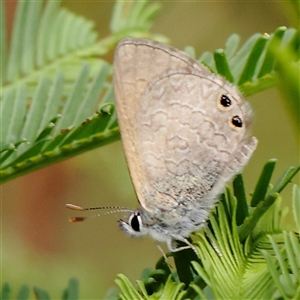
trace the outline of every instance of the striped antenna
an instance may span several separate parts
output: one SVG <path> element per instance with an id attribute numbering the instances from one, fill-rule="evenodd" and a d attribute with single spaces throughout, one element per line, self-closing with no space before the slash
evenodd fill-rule
<path id="1" fill-rule="evenodd" d="M 98 210 L 103 210 L 110 209 L 110 211 L 108 211 L 90 216 L 86 217 L 70 217 L 69 220 L 71 222 L 78 222 L 83 221 L 87 219 L 98 217 L 105 215 L 122 212 L 133 212 L 133 210 L 125 207 L 115 206 L 103 206 L 97 207 L 83 208 L 83 207 L 72 204 L 66 204 L 66 207 L 73 210 L 79 211 Z"/>

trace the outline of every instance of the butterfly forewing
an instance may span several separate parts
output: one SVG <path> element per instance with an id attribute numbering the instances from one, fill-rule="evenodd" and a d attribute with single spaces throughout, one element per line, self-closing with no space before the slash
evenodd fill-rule
<path id="1" fill-rule="evenodd" d="M 200 71 L 201 69 L 194 60 L 190 58 L 182 52 L 168 46 L 163 47 L 157 42 L 141 39 L 134 39 L 128 38 L 123 40 L 119 43 L 115 52 L 114 65 L 114 77 L 115 99 L 119 123 L 125 154 L 136 193 L 140 202 L 144 202 L 144 190 L 143 185 L 145 182 L 145 170 L 146 166 L 142 164 L 141 160 L 140 141 L 137 140 L 137 131 L 141 124 L 137 123 L 137 115 L 140 109 L 142 98 L 146 88 L 152 81 L 170 70 L 183 70 L 191 72 L 194 70 Z"/>

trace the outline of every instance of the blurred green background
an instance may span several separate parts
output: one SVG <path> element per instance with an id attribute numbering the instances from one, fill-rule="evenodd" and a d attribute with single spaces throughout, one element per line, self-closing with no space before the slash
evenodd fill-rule
<path id="1" fill-rule="evenodd" d="M 68 217 L 74 213 L 65 208 L 65 203 L 73 203 L 83 206 L 118 205 L 136 208 L 137 204 L 124 157 L 121 142 L 111 144 L 4 184 L 1 188 L 2 220 L 2 245 L 1 249 L 2 267 L 2 281 L 10 281 L 15 295 L 21 284 L 25 283 L 31 286 L 37 285 L 49 291 L 53 299 L 59 298 L 70 277 L 77 277 L 80 282 L 80 299 L 102 299 L 118 273 L 122 272 L 133 280 L 138 279 L 145 267 L 153 267 L 160 255 L 155 242 L 147 238 L 137 239 L 130 238 L 120 231 L 116 222 L 118 215 L 105 216 L 82 223 L 68 223 Z M 187 45 L 195 46 L 198 56 L 205 51 L 211 51 L 223 47 L 230 34 L 237 33 L 242 37 L 242 43 L 255 32 L 270 33 L 280 26 L 298 26 L 289 1 L 278 2 L 262 1 L 253 2 L 235 1 L 205 1 L 183 2 L 163 1 L 161 12 L 152 31 L 166 35 L 173 46 L 182 49 Z M 263 164 L 270 158 L 277 158 L 278 162 L 272 182 L 274 183 L 279 176 L 288 166 L 299 164 L 299 148 L 298 135 L 289 118 L 279 91 L 274 88 L 248 98 L 255 112 L 254 134 L 259 140 L 259 145 L 244 173 L 245 182 L 248 194 L 252 191 Z M 101 39 L 109 34 L 109 22 L 114 2 L 110 1 L 62 1 L 63 6 L 95 22 Z M 11 23 L 14 7 L 12 1 L 7 1 L 7 21 Z M 283 192 L 284 204 L 290 205 L 291 185 Z M 299 181 L 299 175 L 294 181 Z"/>

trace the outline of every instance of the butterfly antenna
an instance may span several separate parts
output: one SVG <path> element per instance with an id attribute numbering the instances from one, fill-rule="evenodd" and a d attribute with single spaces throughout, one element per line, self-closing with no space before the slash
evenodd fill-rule
<path id="1" fill-rule="evenodd" d="M 133 212 L 133 210 L 125 207 L 115 206 L 104 206 L 87 208 L 83 208 L 83 207 L 72 204 L 66 204 L 66 207 L 73 210 L 79 211 L 98 210 L 103 210 L 110 209 L 110 211 L 108 211 L 90 216 L 86 217 L 70 217 L 69 220 L 71 222 L 79 222 L 83 221 L 87 219 L 98 217 L 105 215 L 122 212 Z"/>

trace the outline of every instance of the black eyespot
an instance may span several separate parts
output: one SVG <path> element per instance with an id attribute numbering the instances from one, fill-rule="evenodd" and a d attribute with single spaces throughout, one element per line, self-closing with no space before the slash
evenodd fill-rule
<path id="1" fill-rule="evenodd" d="M 139 214 L 135 214 L 132 218 L 130 224 L 133 230 L 137 232 L 140 232 L 140 224 L 138 216 L 139 218 Z"/>
<path id="2" fill-rule="evenodd" d="M 223 94 L 220 99 L 220 104 L 225 107 L 229 107 L 231 104 L 231 100 L 228 96 Z"/>
<path id="3" fill-rule="evenodd" d="M 242 127 L 243 125 L 243 123 L 240 117 L 236 115 L 237 116 L 232 117 L 231 121 L 234 126 L 237 127 Z"/>

